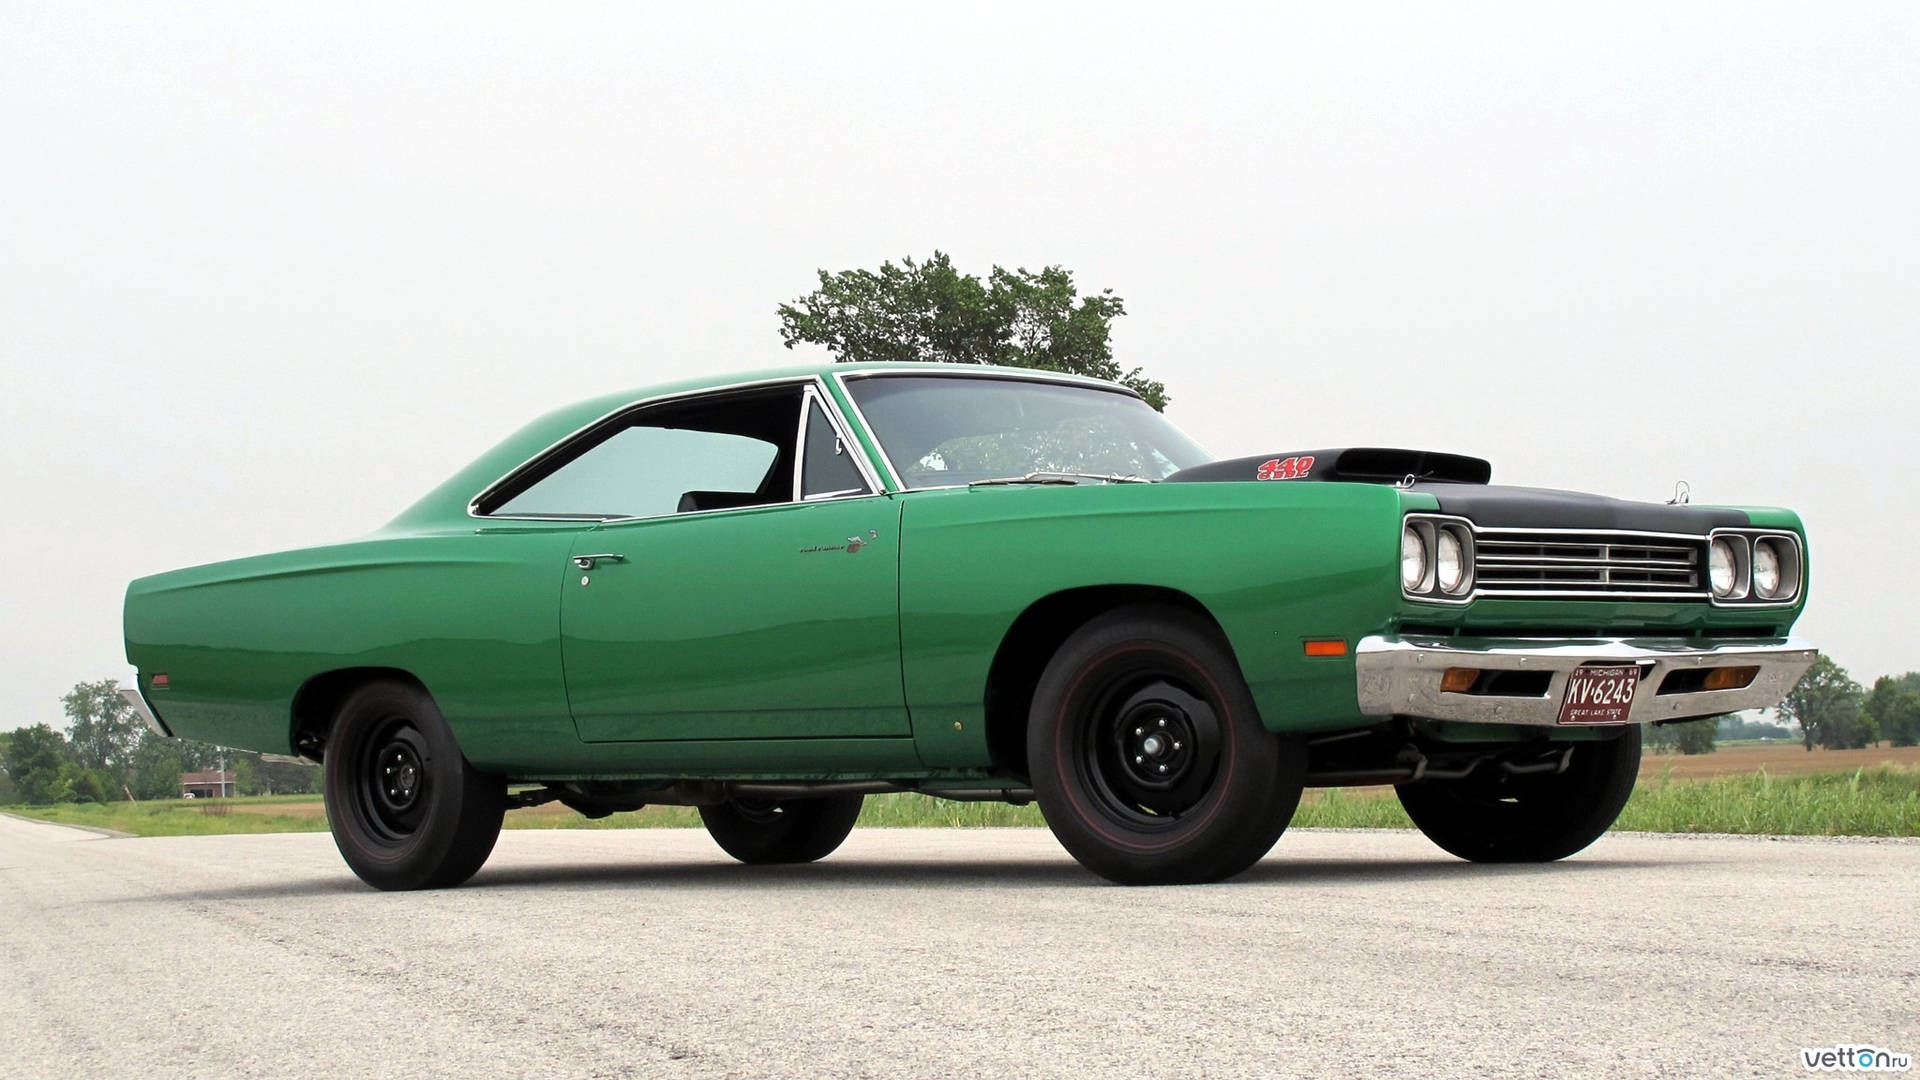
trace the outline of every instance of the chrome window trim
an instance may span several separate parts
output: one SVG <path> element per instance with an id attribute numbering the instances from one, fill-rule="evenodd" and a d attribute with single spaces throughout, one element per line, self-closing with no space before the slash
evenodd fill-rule
<path id="1" fill-rule="evenodd" d="M 906 490 L 891 462 L 877 433 L 860 408 L 857 400 L 847 386 L 845 377 L 836 371 L 832 376 L 854 419 L 868 438 L 890 485 L 891 490 L 902 491 Z"/>
<path id="2" fill-rule="evenodd" d="M 1089 381 L 1042 371 L 1013 371 L 997 369 L 975 373 L 943 370 L 909 370 L 861 370 L 832 373 L 852 413 L 871 440 L 875 452 L 897 491 L 934 491 L 967 488 L 971 484 L 955 484 L 919 487 L 908 487 L 901 478 L 876 430 L 861 411 L 858 401 L 848 385 L 850 381 L 874 378 L 900 378 L 905 377 L 1027 381 L 1114 393 L 1144 401 L 1142 396 L 1128 387 L 1096 380 Z"/>
<path id="3" fill-rule="evenodd" d="M 482 514 L 477 511 L 478 503 L 510 481 L 550 459 L 583 436 L 641 410 L 675 401 L 796 384 L 803 387 L 801 417 L 804 424 L 806 393 L 825 391 L 823 376 L 816 374 L 776 377 L 658 395 L 628 402 L 569 432 L 499 476 L 469 499 L 466 509 L 467 518 L 484 523 L 547 522 L 591 526 L 638 521 L 680 519 L 727 513 L 737 513 L 800 505 L 799 501 L 678 513 L 608 517 Z M 874 490 L 847 498 L 865 498 L 884 494 L 864 453 L 855 455 L 855 463 Z M 833 421 L 842 421 L 830 394 L 819 393 Z M 795 484 L 797 488 L 802 447 L 796 447 Z M 824 497 L 809 502 L 834 501 Z"/>
<path id="4" fill-rule="evenodd" d="M 833 406 L 833 401 L 823 385 L 809 385 L 803 393 L 796 442 L 796 453 L 793 481 L 793 503 L 810 503 L 877 493 L 881 486 L 865 458 L 864 448 L 852 437 Z M 812 405 L 820 405 L 835 438 L 854 465 L 863 485 L 864 489 L 828 492 L 807 496 L 803 491 L 806 460 L 806 440 Z"/>

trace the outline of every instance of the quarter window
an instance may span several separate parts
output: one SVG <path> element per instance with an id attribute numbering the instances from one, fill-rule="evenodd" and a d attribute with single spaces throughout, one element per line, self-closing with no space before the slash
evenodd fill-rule
<path id="1" fill-rule="evenodd" d="M 854 448 L 846 444 L 828 417 L 819 400 L 809 394 L 807 421 L 803 453 L 801 497 L 807 500 L 868 493 L 869 489 L 853 460 Z"/>

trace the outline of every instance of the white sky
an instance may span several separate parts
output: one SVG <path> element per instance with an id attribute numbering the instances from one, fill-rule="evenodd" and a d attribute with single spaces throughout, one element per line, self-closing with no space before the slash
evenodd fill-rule
<path id="1" fill-rule="evenodd" d="M 54 5 L 11 0 L 0 8 L 0 463 L 0 728 L 59 718 L 58 697 L 76 680 L 125 674 L 118 615 L 126 581 L 151 571 L 359 534 L 376 527 L 506 431 L 554 404 L 673 377 L 786 364 L 773 307 L 811 288 L 814 273 L 947 249 L 966 270 L 1059 263 L 1126 298 L 1117 352 L 1169 384 L 1174 418 L 1219 454 L 1350 444 L 1425 446 L 1491 457 L 1496 479 L 1663 500 L 1684 477 L 1698 500 L 1790 504 L 1807 518 L 1815 567 L 1803 631 L 1862 679 L 1920 667 L 1920 606 L 1910 600 L 1920 337 L 1920 7 L 1907 3 L 1316 6 L 1306 9 L 961 4 L 926 15 L 907 5 Z"/>

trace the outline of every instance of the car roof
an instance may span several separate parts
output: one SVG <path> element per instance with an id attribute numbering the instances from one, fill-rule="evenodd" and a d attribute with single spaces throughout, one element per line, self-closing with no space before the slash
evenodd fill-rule
<path id="1" fill-rule="evenodd" d="M 815 377 L 923 373 L 933 375 L 1036 378 L 1138 395 L 1129 388 L 1104 380 L 1057 372 L 987 365 L 919 362 L 869 362 L 847 363 L 818 362 L 806 365 L 708 375 L 602 395 L 561 406 L 529 422 L 485 452 L 410 507 L 382 529 L 382 533 L 407 532 L 455 523 L 471 526 L 466 510 L 470 499 L 501 476 L 575 432 L 612 413 L 648 399 L 722 389 L 738 385 Z"/>

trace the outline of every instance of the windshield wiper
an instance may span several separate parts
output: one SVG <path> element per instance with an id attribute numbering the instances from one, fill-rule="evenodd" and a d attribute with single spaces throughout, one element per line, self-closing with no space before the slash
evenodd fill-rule
<path id="1" fill-rule="evenodd" d="M 967 486 L 1040 485 L 1076 485 L 1082 480 L 1092 480 L 1108 483 L 1153 483 L 1154 481 L 1135 475 L 1122 475 L 1069 472 L 1034 472 L 1020 476 L 995 478 L 972 481 Z"/>

